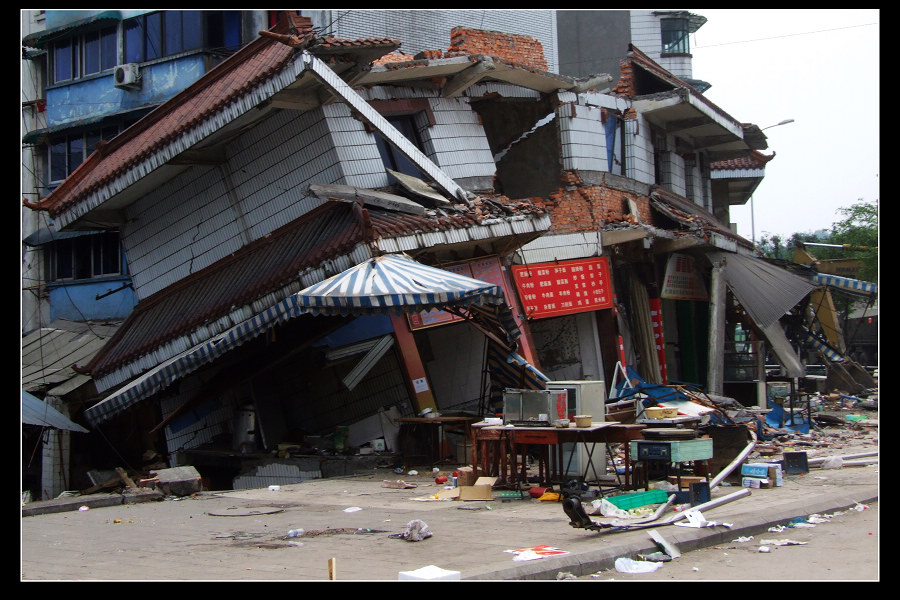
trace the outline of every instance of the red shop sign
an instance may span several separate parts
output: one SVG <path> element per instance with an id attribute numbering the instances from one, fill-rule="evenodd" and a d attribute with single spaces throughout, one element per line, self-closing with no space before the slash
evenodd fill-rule
<path id="1" fill-rule="evenodd" d="M 593 258 L 560 262 L 513 266 L 512 270 L 517 289 L 527 318 L 543 318 L 613 307 L 613 298 L 609 273 L 609 263 L 606 257 Z"/>

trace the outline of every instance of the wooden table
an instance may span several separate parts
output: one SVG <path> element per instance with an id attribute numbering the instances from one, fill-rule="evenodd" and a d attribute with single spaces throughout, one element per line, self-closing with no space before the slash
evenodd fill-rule
<path id="1" fill-rule="evenodd" d="M 474 425 L 473 461 L 476 477 L 480 474 L 498 476 L 501 483 L 517 483 L 525 478 L 527 465 L 524 458 L 519 472 L 518 456 L 528 445 L 537 445 L 539 449 L 539 480 L 544 484 L 550 485 L 561 482 L 567 475 L 568 466 L 563 455 L 563 444 L 569 443 L 589 445 L 588 456 L 590 457 L 596 444 L 626 443 L 636 439 L 642 439 L 641 432 L 646 426 L 638 424 L 622 424 L 615 422 L 596 422 L 587 427 L 580 428 L 570 424 L 569 428 L 547 427 L 529 427 L 485 426 Z M 626 487 L 628 486 L 629 458 L 626 452 Z M 508 451 L 509 458 L 508 467 L 505 460 Z M 587 468 L 581 477 L 587 477 Z M 598 479 L 601 474 L 594 473 Z"/>
<path id="2" fill-rule="evenodd" d="M 476 417 L 442 416 L 437 417 L 412 417 L 395 419 L 398 423 L 411 425 L 415 428 L 421 427 L 429 427 L 428 436 L 432 450 L 432 454 L 426 457 L 429 464 L 433 465 L 441 463 L 443 459 L 441 448 L 445 431 L 459 430 L 464 436 L 464 440 L 473 440 L 472 424 L 480 420 Z M 404 449 L 404 460 L 406 471 L 412 466 L 412 460 L 415 455 Z"/>

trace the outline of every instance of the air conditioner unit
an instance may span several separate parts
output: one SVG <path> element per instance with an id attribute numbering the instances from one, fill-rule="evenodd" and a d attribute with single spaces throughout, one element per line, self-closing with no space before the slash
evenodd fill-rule
<path id="1" fill-rule="evenodd" d="M 132 88 L 140 86 L 141 78 L 140 70 L 138 64 L 125 64 L 115 67 L 114 74 L 114 86 L 121 88 Z"/>

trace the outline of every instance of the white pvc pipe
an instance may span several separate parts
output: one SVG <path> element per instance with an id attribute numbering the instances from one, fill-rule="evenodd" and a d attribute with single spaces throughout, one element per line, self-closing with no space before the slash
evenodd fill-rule
<path id="1" fill-rule="evenodd" d="M 756 444 L 755 439 L 728 465 L 718 474 L 711 480 L 709 486 L 711 490 L 717 486 L 723 480 L 731 474 L 747 457 L 753 450 Z"/>
<path id="2" fill-rule="evenodd" d="M 693 507 L 687 510 L 697 511 L 701 511 L 720 506 L 751 494 L 750 488 L 742 488 L 742 489 L 727 495 Z M 686 518 L 687 511 L 682 511 L 663 520 L 660 524 L 670 524 L 682 519 Z"/>

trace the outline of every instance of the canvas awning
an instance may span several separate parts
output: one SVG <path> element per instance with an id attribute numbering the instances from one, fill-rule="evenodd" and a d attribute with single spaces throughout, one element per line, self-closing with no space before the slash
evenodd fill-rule
<path id="1" fill-rule="evenodd" d="M 281 323 L 304 314 L 341 316 L 374 314 L 388 312 L 402 313 L 424 311 L 448 305 L 463 306 L 485 303 L 505 303 L 503 292 L 499 286 L 419 263 L 407 256 L 394 254 L 376 257 L 290 296 L 261 313 L 206 342 L 197 345 L 148 371 L 87 410 L 84 415 L 90 424 L 96 425 L 126 410 L 138 402 L 164 389 L 177 380 L 216 360 L 223 355 Z"/>
<path id="2" fill-rule="evenodd" d="M 874 295 L 877 291 L 877 285 L 873 283 L 829 274 L 818 273 L 812 276 L 812 281 L 817 284 L 834 288 L 838 291 L 850 294 L 868 297 Z"/>
<path id="3" fill-rule="evenodd" d="M 386 311 L 400 313 L 426 311 L 445 305 L 465 306 L 471 304 L 506 303 L 501 286 L 488 283 L 416 262 L 406 255 L 391 254 L 373 258 L 326 280 L 300 291 L 295 295 L 302 311 L 317 315 L 355 315 Z"/>

